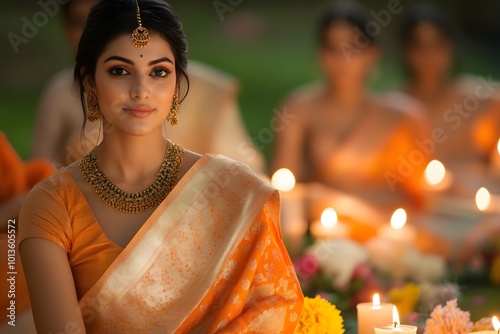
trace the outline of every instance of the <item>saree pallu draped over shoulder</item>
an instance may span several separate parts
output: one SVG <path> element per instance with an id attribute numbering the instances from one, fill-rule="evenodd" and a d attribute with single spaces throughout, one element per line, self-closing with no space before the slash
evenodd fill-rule
<path id="1" fill-rule="evenodd" d="M 281 241 L 279 225 L 279 199 L 276 191 L 242 165 L 219 155 L 205 155 L 184 177 L 146 222 L 133 239 L 100 279 L 79 301 L 87 333 L 293 333 L 302 309 L 303 297 L 291 262 Z"/>

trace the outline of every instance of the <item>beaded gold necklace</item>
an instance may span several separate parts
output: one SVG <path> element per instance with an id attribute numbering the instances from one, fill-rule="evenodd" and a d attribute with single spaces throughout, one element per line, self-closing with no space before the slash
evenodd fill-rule
<path id="1" fill-rule="evenodd" d="M 151 185 L 139 192 L 127 192 L 121 189 L 111 182 L 101 169 L 97 159 L 95 149 L 81 159 L 79 166 L 83 176 L 94 188 L 99 197 L 106 203 L 117 210 L 128 213 L 136 213 L 143 212 L 160 204 L 166 197 L 174 187 L 178 180 L 180 167 L 183 160 L 184 149 L 168 140 L 164 159 L 161 168 L 154 181 Z"/>

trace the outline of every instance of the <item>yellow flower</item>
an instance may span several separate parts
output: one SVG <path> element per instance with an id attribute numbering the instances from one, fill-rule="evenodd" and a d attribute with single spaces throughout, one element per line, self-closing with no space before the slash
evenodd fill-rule
<path id="1" fill-rule="evenodd" d="M 490 281 L 494 284 L 500 284 L 500 255 L 497 255 L 494 260 L 491 267 L 490 274 Z"/>
<path id="2" fill-rule="evenodd" d="M 345 331 L 343 325 L 343 319 L 338 309 L 327 301 L 319 296 L 314 297 L 316 298 L 311 298 L 305 297 L 304 304 L 301 316 L 299 320 L 298 326 L 295 332 L 297 334 L 343 334 Z"/>
<path id="3" fill-rule="evenodd" d="M 394 288 L 390 290 L 389 295 L 390 301 L 395 304 L 398 310 L 401 317 L 403 318 L 407 317 L 410 313 L 414 311 L 420 295 L 420 287 L 412 283 L 407 283 L 401 288 Z"/>

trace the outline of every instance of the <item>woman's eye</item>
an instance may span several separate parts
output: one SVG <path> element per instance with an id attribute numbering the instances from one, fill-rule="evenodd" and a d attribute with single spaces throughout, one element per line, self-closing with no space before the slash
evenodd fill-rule
<path id="1" fill-rule="evenodd" d="M 171 72 L 167 70 L 162 68 L 157 68 L 152 70 L 152 76 L 159 77 L 165 77 L 169 75 L 170 73 Z"/>
<path id="2" fill-rule="evenodd" d="M 129 74 L 124 68 L 120 67 L 115 67 L 109 70 L 110 73 L 115 76 L 121 76 Z"/>

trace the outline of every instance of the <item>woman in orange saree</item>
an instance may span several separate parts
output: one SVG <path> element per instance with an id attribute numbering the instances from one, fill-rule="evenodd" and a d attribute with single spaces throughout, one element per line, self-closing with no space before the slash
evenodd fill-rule
<path id="1" fill-rule="evenodd" d="M 55 332 L 94 333 L 293 333 L 300 316 L 303 298 L 291 262 L 281 241 L 279 222 L 279 196 L 273 188 L 241 164 L 219 155 L 198 155 L 162 138 L 162 124 L 166 118 L 175 126 L 181 91 L 188 79 L 185 75 L 187 46 L 180 22 L 170 5 L 158 0 L 106 0 L 98 3 L 92 10 L 80 42 L 74 75 L 80 84 L 85 115 L 89 121 L 103 119 L 103 140 L 93 151 L 79 161 L 59 170 L 32 190 L 23 205 L 20 220 L 20 250 L 27 280 L 35 323 L 39 333 Z"/>
<path id="2" fill-rule="evenodd" d="M 21 220 L 30 222 L 29 230 L 22 231 L 22 240 L 33 238 L 45 238 L 60 246 L 68 254 L 83 320 L 88 333 L 168 332 L 173 333 L 198 332 L 202 333 L 223 332 L 265 332 L 271 328 L 278 333 L 291 331 L 300 314 L 301 296 L 290 261 L 281 242 L 278 217 L 279 201 L 276 191 L 242 165 L 222 156 L 205 155 L 193 165 L 167 197 L 151 215 L 130 242 L 124 249 L 109 240 L 98 225 L 81 191 L 66 168 L 38 186 L 29 196 Z M 76 217 L 71 221 L 74 238 L 65 238 L 63 233 L 56 235 L 49 231 L 59 228 L 51 219 L 61 224 L 67 216 Z M 107 270 L 101 263 L 107 258 L 115 258 Z M 109 248 L 99 254 L 91 245 L 98 249 Z"/>

